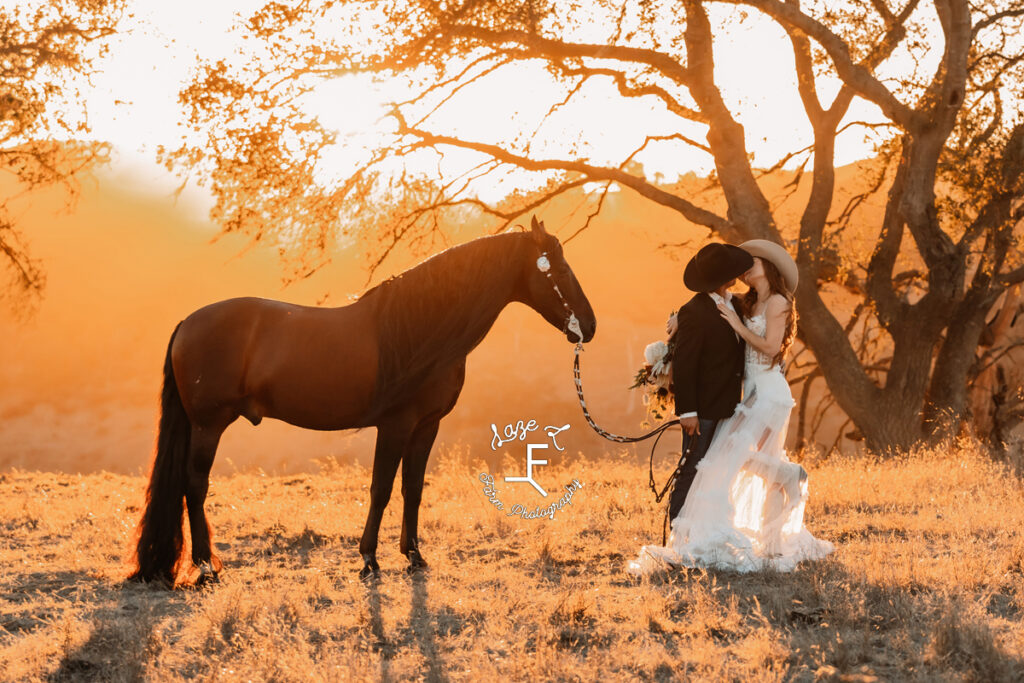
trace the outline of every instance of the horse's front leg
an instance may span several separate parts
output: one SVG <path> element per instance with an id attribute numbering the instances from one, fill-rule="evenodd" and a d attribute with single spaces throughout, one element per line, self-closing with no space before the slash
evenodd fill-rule
<path id="1" fill-rule="evenodd" d="M 426 568 L 427 564 L 421 554 L 418 538 L 418 511 L 420 505 L 427 461 L 439 428 L 439 418 L 426 418 L 417 426 L 411 437 L 403 458 L 402 489 L 404 504 L 403 520 L 400 544 L 400 551 L 408 557 L 410 564 L 407 570 L 411 572 Z"/>
<path id="2" fill-rule="evenodd" d="M 379 424 L 373 466 L 370 506 L 366 523 L 359 547 L 365 565 L 360 571 L 360 578 L 377 577 L 380 571 L 376 556 L 380 526 L 384 510 L 389 502 L 398 466 L 409 440 L 411 429 L 401 423 Z"/>

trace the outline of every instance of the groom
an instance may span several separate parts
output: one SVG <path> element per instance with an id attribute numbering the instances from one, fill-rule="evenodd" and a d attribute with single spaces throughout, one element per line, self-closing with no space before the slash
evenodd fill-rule
<path id="1" fill-rule="evenodd" d="M 683 277 L 685 287 L 697 293 L 679 309 L 676 319 L 675 346 L 672 362 L 672 378 L 676 413 L 683 431 L 681 463 L 674 474 L 674 484 L 670 500 L 668 518 L 671 522 L 682 508 L 696 472 L 696 466 L 708 449 L 719 420 L 730 417 L 740 400 L 744 357 L 744 343 L 721 315 L 716 304 L 726 303 L 735 307 L 729 288 L 735 284 L 735 280 L 753 266 L 753 257 L 741 248 L 728 244 L 712 243 L 699 250 L 686 266 Z"/>

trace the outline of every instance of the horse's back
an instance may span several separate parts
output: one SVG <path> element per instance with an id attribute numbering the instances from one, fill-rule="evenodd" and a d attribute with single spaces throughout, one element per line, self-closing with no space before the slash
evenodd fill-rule
<path id="1" fill-rule="evenodd" d="M 190 417 L 228 423 L 240 414 L 257 423 L 264 416 L 278 418 L 299 426 L 318 429 L 337 429 L 356 425 L 368 406 L 374 386 L 377 362 L 376 335 L 371 314 L 363 307 L 322 308 L 253 297 L 241 297 L 213 303 L 196 310 L 183 321 L 171 350 L 178 387 L 189 395 Z"/>
<path id="2" fill-rule="evenodd" d="M 269 314 L 285 314 L 309 310 L 330 310 L 259 297 L 248 296 L 231 298 L 211 303 L 197 309 L 185 319 L 184 323 L 209 323 L 226 324 L 244 322 L 252 317 Z"/>

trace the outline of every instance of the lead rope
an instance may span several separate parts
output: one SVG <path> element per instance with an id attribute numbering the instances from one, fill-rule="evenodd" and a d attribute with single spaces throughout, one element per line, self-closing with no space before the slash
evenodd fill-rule
<path id="1" fill-rule="evenodd" d="M 681 470 L 683 462 L 697 440 L 690 438 L 687 450 L 682 453 L 675 469 L 659 493 L 653 473 L 653 458 L 658 443 L 665 430 L 680 423 L 677 418 L 663 424 L 648 433 L 636 437 L 624 436 L 611 433 L 597 425 L 591 416 L 584 398 L 580 368 L 580 355 L 583 350 L 583 335 L 577 318 L 555 282 L 550 272 L 550 266 L 545 251 L 537 261 L 537 268 L 545 274 L 569 316 L 566 328 L 577 336 L 573 368 L 574 381 L 579 402 L 585 418 L 590 427 L 598 434 L 607 440 L 620 443 L 633 443 L 656 437 L 651 449 L 649 460 L 649 488 L 655 496 L 656 503 L 660 503 L 671 485 Z M 662 545 L 665 545 L 668 513 L 667 507 L 663 524 L 663 536 Z"/>
<path id="2" fill-rule="evenodd" d="M 580 369 L 580 354 L 583 349 L 582 342 L 577 342 L 574 361 L 574 379 L 578 397 L 584 416 L 591 428 L 601 436 L 611 441 L 622 443 L 630 443 L 642 441 L 655 436 L 657 437 L 652 445 L 649 457 L 649 487 L 655 497 L 656 504 L 660 504 L 666 493 L 681 471 L 684 461 L 698 440 L 691 437 L 688 441 L 687 449 L 681 454 L 675 469 L 666 481 L 659 493 L 653 473 L 653 460 L 657 445 L 665 431 L 669 428 L 679 424 L 679 419 L 674 419 L 661 425 L 648 433 L 637 437 L 630 437 L 613 434 L 599 427 L 593 420 L 587 407 L 583 393 Z M 666 507 L 663 522 L 662 546 L 666 545 L 666 538 L 668 522 L 668 507 Z"/>

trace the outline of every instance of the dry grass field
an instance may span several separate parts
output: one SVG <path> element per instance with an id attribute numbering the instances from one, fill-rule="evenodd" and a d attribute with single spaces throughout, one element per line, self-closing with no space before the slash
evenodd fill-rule
<path id="1" fill-rule="evenodd" d="M 641 581 L 623 571 L 642 543 L 660 540 L 661 512 L 646 489 L 646 467 L 625 456 L 597 461 L 581 458 L 539 469 L 539 478 L 555 488 L 576 478 L 585 485 L 553 521 L 508 517 L 489 503 L 477 478 L 481 466 L 458 448 L 436 456 L 424 494 L 421 533 L 429 574 L 409 577 L 398 549 L 399 485 L 385 516 L 380 553 L 382 577 L 375 585 L 358 581 L 358 544 L 368 500 L 369 471 L 355 466 L 324 466 L 319 474 L 277 477 L 245 472 L 213 480 L 209 509 L 225 571 L 219 584 L 200 592 L 121 584 L 144 485 L 142 478 L 105 474 L 73 475 L 12 471 L 0 475 L 0 675 L 6 680 L 444 680 L 677 680 L 796 681 L 943 680 L 1009 681 L 1024 678 L 1024 486 L 1018 472 L 963 444 L 888 461 L 873 459 L 804 461 L 811 473 L 810 529 L 839 546 L 832 558 L 789 574 L 739 574 L 678 570 Z M 527 498 L 526 490 L 498 485 L 501 499 Z"/>

